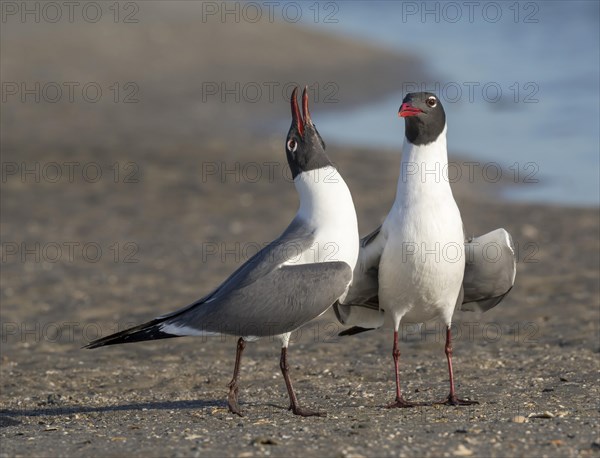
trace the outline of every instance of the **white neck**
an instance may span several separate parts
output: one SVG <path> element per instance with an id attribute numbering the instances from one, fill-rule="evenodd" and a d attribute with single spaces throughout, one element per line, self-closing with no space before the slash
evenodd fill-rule
<path id="1" fill-rule="evenodd" d="M 323 250 L 327 245 L 337 250 L 337 255 L 324 260 L 347 262 L 353 269 L 358 256 L 359 241 L 357 219 L 351 194 L 344 180 L 334 167 L 328 166 L 300 173 L 294 180 L 295 185 L 300 197 L 300 206 L 298 210 L 297 217 L 302 219 L 305 223 L 314 228 L 316 238 L 315 243 L 319 244 L 318 249 Z"/>
<path id="2" fill-rule="evenodd" d="M 342 215 L 351 213 L 355 216 L 354 206 L 350 192 L 344 180 L 334 167 L 330 166 L 299 173 L 294 180 L 295 186 L 300 197 L 300 205 L 298 213 L 306 222 L 314 221 L 319 225 L 329 220 L 332 214 Z"/>
<path id="3" fill-rule="evenodd" d="M 409 202 L 414 202 L 422 199 L 445 195 L 452 196 L 448 175 L 448 163 L 446 137 L 446 126 L 435 142 L 424 145 L 415 145 L 409 142 L 405 136 L 400 171 L 400 175 L 397 186 L 396 203 L 400 205 L 405 205 Z"/>

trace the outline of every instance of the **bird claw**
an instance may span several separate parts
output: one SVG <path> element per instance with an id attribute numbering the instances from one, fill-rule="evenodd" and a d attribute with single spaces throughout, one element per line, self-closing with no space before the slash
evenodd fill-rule
<path id="1" fill-rule="evenodd" d="M 238 397 L 237 399 L 238 390 L 237 386 L 230 386 L 230 390 L 228 396 L 228 408 L 231 413 L 238 415 L 238 416 L 243 417 L 243 414 L 242 414 L 238 404 Z"/>
<path id="2" fill-rule="evenodd" d="M 230 412 L 239 416 L 241 417 L 245 416 L 241 413 L 239 406 L 237 402 L 237 400 L 229 399 L 228 400 L 228 408 Z"/>

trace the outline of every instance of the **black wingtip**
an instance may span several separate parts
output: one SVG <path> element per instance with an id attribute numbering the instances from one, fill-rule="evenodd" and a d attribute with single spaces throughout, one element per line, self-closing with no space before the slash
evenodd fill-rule
<path id="1" fill-rule="evenodd" d="M 375 329 L 376 328 L 365 328 L 358 326 L 354 326 L 339 333 L 338 336 L 349 336 L 357 334 Z"/>
<path id="2" fill-rule="evenodd" d="M 82 347 L 82 349 L 93 349 L 104 346 L 145 341 L 150 340 L 157 340 L 161 339 L 179 337 L 179 336 L 167 333 L 162 331 L 159 325 L 165 321 L 164 319 L 156 319 L 151 321 L 99 339 L 93 341 Z"/>

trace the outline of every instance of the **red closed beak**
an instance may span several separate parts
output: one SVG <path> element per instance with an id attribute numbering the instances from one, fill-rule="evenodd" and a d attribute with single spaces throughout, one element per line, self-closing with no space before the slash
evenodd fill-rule
<path id="1" fill-rule="evenodd" d="M 398 115 L 400 117 L 404 117 L 415 116 L 423 112 L 422 110 L 411 105 L 411 103 L 407 102 L 402 104 L 399 110 Z"/>

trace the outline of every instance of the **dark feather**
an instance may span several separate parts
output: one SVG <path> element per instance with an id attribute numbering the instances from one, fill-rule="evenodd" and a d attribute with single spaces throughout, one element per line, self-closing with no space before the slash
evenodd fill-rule
<path id="1" fill-rule="evenodd" d="M 349 336 L 357 334 L 375 329 L 376 328 L 365 328 L 358 326 L 354 326 L 339 333 L 338 336 Z"/>
<path id="2" fill-rule="evenodd" d="M 177 337 L 177 336 L 160 331 L 160 324 L 166 320 L 164 319 L 155 319 L 148 322 L 131 328 L 102 338 L 93 341 L 82 348 L 92 349 L 104 346 L 118 344 L 138 342 L 150 340 L 154 340 Z"/>

